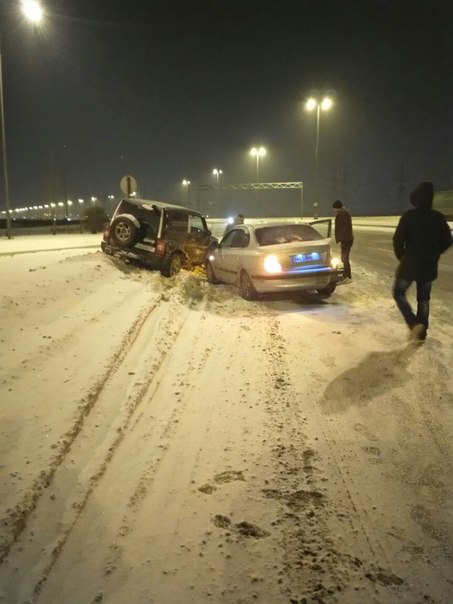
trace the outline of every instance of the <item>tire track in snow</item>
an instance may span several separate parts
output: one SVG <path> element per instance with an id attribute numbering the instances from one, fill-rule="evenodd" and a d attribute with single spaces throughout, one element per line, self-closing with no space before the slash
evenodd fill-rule
<path id="1" fill-rule="evenodd" d="M 2 475 L 2 487 L 4 495 L 0 504 L 0 558 L 4 555 L 3 547 L 8 545 L 22 529 L 24 516 L 32 509 L 48 481 L 49 469 L 58 465 L 61 456 L 69 445 L 73 434 L 65 435 L 66 428 L 88 409 L 84 394 L 91 398 L 90 384 L 104 373 L 116 350 L 121 348 L 121 340 L 131 324 L 124 321 L 110 338 L 104 338 L 108 327 L 121 317 L 136 318 L 135 309 L 139 312 L 143 305 L 149 306 L 150 294 L 131 283 L 117 283 L 109 273 L 98 274 L 97 265 L 89 266 L 88 277 L 99 280 L 77 299 L 77 307 L 71 311 L 63 306 L 61 292 L 66 286 L 65 274 L 59 275 L 52 287 L 60 291 L 60 301 L 57 305 L 48 296 L 48 288 L 44 287 L 40 308 L 27 316 L 26 322 L 20 322 L 20 330 L 15 324 L 5 326 L 5 339 L 11 348 L 2 347 L 2 367 L 0 371 L 4 376 L 0 386 L 2 405 L 2 457 L 4 465 L 20 471 Z M 81 385 L 77 377 L 80 371 L 86 372 L 87 363 L 92 364 L 92 378 Z M 24 458 L 23 452 L 30 442 L 37 443 L 33 455 Z M 99 304 L 99 292 L 105 292 L 104 299 Z M 93 346 L 92 340 L 101 337 L 102 341 Z M 93 310 L 101 307 L 104 311 Z M 114 289 L 116 296 L 110 295 Z M 7 446 L 12 441 L 14 446 Z"/>
<path id="2" fill-rule="evenodd" d="M 81 329 L 85 323 L 97 323 L 101 318 L 105 323 L 106 313 L 117 311 L 119 306 L 130 303 L 130 292 L 125 292 L 122 296 L 116 299 L 110 298 L 105 306 L 98 312 L 93 314 L 88 317 L 83 317 L 77 324 L 73 321 L 69 323 L 70 327 L 63 335 L 58 337 L 52 336 L 51 341 L 45 343 L 32 350 L 28 350 L 28 354 L 18 365 L 9 367 L 7 372 L 13 374 L 22 369 L 22 366 L 31 365 L 38 374 L 40 364 L 45 362 L 47 357 L 55 356 L 64 351 L 80 334 Z M 52 329 L 53 332 L 60 331 L 54 327 Z M 61 320 L 63 324 L 65 320 L 63 316 Z"/>
<path id="3" fill-rule="evenodd" d="M 198 560 L 205 572 L 206 543 L 204 537 L 212 526 L 210 518 L 205 509 L 209 502 L 199 487 L 206 483 L 206 466 L 212 466 L 213 483 L 219 487 L 214 498 L 227 501 L 229 488 L 221 485 L 236 475 L 234 457 L 240 466 L 244 466 L 243 446 L 255 453 L 257 436 L 262 432 L 258 423 L 253 434 L 240 418 L 259 403 L 260 395 L 249 391 L 253 388 L 247 375 L 247 360 L 239 358 L 236 350 L 241 349 L 241 342 L 249 340 L 248 313 L 246 321 L 220 322 L 221 328 L 215 332 L 218 344 L 213 341 L 213 325 L 220 324 L 215 319 L 205 328 L 206 317 L 210 318 L 209 310 L 185 323 L 181 336 L 174 343 L 171 356 L 159 372 L 157 389 L 150 394 L 149 402 L 141 407 L 130 426 L 131 437 L 123 440 L 115 466 L 135 457 L 137 462 L 127 472 L 128 490 L 120 495 L 112 472 L 106 472 L 102 479 L 102 493 L 116 493 L 118 513 L 105 532 L 106 540 L 96 546 L 95 560 L 103 560 L 103 566 L 97 565 L 97 572 L 91 569 L 75 570 L 76 574 L 89 572 L 91 588 L 85 595 L 87 601 L 95 595 L 115 594 L 116 601 L 122 601 L 120 589 L 126 590 L 122 576 L 124 561 L 133 556 L 142 540 L 147 541 L 146 559 L 140 566 L 150 565 L 149 572 L 156 574 L 160 590 L 168 600 L 176 582 L 167 585 L 166 578 L 158 569 L 165 569 L 165 553 L 175 549 L 180 572 L 197 573 Z M 96 516 L 94 497 L 92 506 L 88 505 L 84 516 L 69 542 L 42 592 L 43 603 L 50 600 L 58 587 L 58 578 L 67 575 L 71 560 L 83 558 L 84 545 L 83 536 L 89 529 L 89 521 Z M 229 376 L 238 372 L 245 377 L 239 392 L 228 392 Z M 224 413 L 237 415 L 236 431 L 223 433 Z M 216 377 L 217 353 L 224 363 L 223 371 Z M 181 351 L 192 349 L 192 357 L 181 360 Z M 245 522 L 239 525 L 241 531 L 252 525 Z M 216 552 L 221 552 L 217 541 L 213 546 Z M 237 581 L 237 576 L 229 577 L 232 583 Z M 221 560 L 220 576 L 224 575 Z M 200 593 L 199 602 L 206 600 Z M 249 455 L 247 463 L 253 465 Z M 137 443 L 143 443 L 138 450 Z"/>
<path id="4" fill-rule="evenodd" d="M 121 364 L 139 334 L 143 324 L 153 312 L 157 305 L 153 305 L 143 310 L 133 323 L 107 365 L 106 371 L 100 380 L 90 388 L 86 395 L 80 400 L 71 429 L 64 434 L 59 441 L 60 447 L 58 451 L 53 457 L 50 463 L 50 467 L 41 471 L 40 475 L 35 479 L 31 488 L 26 492 L 21 500 L 2 518 L 2 525 L 9 527 L 10 534 L 2 537 L 2 541 L 0 549 L 0 564 L 8 554 L 11 546 L 25 528 L 28 517 L 36 506 L 45 489 L 51 481 L 56 471 L 65 459 L 73 443 L 83 428 L 86 419 L 94 407 L 104 386 Z"/>
<path id="5" fill-rule="evenodd" d="M 136 413 L 145 398 L 159 387 L 159 374 L 167 359 L 168 351 L 177 339 L 185 323 L 188 311 L 181 313 L 181 306 L 170 294 L 166 303 L 160 302 L 143 311 L 129 331 L 103 377 L 91 391 L 85 402 L 83 412 L 69 434 L 69 443 L 60 457 L 57 467 L 53 467 L 46 480 L 46 486 L 53 491 L 55 503 L 50 511 L 47 502 L 35 510 L 23 538 L 25 542 L 38 540 L 33 535 L 39 535 L 40 542 L 14 553 L 16 561 L 11 563 L 19 568 L 29 568 L 34 578 L 32 591 L 25 596 L 33 599 L 37 596 L 59 557 L 63 547 L 75 527 L 90 497 L 108 468 L 110 462 L 126 436 Z M 121 393 L 114 406 L 113 402 L 117 397 L 117 383 L 127 383 L 127 394 L 125 402 Z M 132 385 L 130 375 L 137 373 L 136 356 L 140 364 L 140 379 L 134 377 Z M 70 472 L 78 477 L 78 483 L 74 488 L 74 479 L 68 484 L 67 476 Z M 112 424 L 106 434 L 104 425 L 108 424 L 106 414 L 110 414 Z M 93 408 L 103 418 L 99 421 L 93 416 Z M 47 534 L 41 529 L 34 530 L 34 527 L 51 527 Z M 150 354 L 149 342 L 157 342 Z M 10 589 L 16 589 L 14 581 L 10 582 Z M 138 501 L 140 491 L 140 485 L 135 496 Z M 136 369 L 129 372 L 131 365 Z"/>

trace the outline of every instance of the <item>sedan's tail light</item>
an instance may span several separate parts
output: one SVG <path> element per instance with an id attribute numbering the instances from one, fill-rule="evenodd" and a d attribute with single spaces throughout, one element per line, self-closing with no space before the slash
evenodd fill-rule
<path id="1" fill-rule="evenodd" d="M 272 255 L 269 255 L 265 257 L 264 262 L 264 267 L 267 273 L 274 274 L 279 273 L 283 270 L 276 256 Z"/>
<path id="2" fill-rule="evenodd" d="M 166 252 L 166 241 L 162 239 L 157 239 L 156 242 L 156 254 L 160 256 L 165 256 Z"/>

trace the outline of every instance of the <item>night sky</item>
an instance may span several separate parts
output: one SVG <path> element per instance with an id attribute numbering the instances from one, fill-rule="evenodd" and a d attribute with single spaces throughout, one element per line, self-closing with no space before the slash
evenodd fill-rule
<path id="1" fill-rule="evenodd" d="M 257 162 L 247 153 L 253 145 L 265 145 L 269 154 L 259 163 L 262 182 L 304 181 L 304 203 L 308 209 L 313 200 L 316 115 L 304 110 L 304 102 L 313 90 L 334 94 L 334 108 L 321 115 L 319 156 L 320 212 L 330 214 L 332 202 L 339 197 L 356 214 L 397 213 L 408 207 L 408 193 L 421 179 L 433 180 L 436 189 L 453 188 L 453 2 L 440 0 L 123 0 L 50 0 L 42 3 L 47 19 L 38 29 L 23 21 L 16 0 L 0 0 L 6 138 L 11 207 L 61 200 L 65 193 L 71 199 L 120 195 L 120 177 L 129 173 L 137 179 L 141 197 L 185 201 L 182 179 L 191 179 L 192 202 L 202 207 L 205 198 L 195 190 L 198 184 L 215 184 L 212 168 L 222 168 L 221 184 L 254 182 Z M 283 206 L 293 215 L 294 192 L 263 193 L 258 208 L 253 194 L 241 198 L 225 191 L 221 211 L 242 210 L 248 215 L 284 213 Z M 5 209 L 2 180 L 0 209 Z"/>

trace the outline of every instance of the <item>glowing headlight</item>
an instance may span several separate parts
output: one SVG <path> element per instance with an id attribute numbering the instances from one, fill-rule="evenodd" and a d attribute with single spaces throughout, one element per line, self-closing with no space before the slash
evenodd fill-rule
<path id="1" fill-rule="evenodd" d="M 215 258 L 214 255 L 210 254 L 208 257 L 208 259 L 212 262 L 214 259 Z"/>
<path id="2" fill-rule="evenodd" d="M 282 270 L 281 266 L 276 257 L 272 255 L 270 255 L 265 257 L 264 262 L 264 268 L 267 272 L 272 274 L 281 272 Z"/>
<path id="3" fill-rule="evenodd" d="M 337 268 L 342 264 L 339 258 L 335 257 L 334 256 L 331 260 L 331 265 L 333 268 Z"/>

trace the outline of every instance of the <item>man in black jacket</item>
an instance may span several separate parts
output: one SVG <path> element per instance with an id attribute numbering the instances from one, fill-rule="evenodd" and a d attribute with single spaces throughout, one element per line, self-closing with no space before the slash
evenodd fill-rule
<path id="1" fill-rule="evenodd" d="M 224 231 L 223 236 L 224 236 L 233 228 L 238 225 L 240 225 L 244 224 L 245 217 L 244 214 L 239 213 L 236 217 L 235 217 L 232 223 L 227 223 L 226 227 Z"/>
<path id="2" fill-rule="evenodd" d="M 448 249 L 452 243 L 452 237 L 450 229 L 443 215 L 432 208 L 434 192 L 432 182 L 421 182 L 410 196 L 410 201 L 415 208 L 404 213 L 400 219 L 393 238 L 393 246 L 396 258 L 399 260 L 393 288 L 393 297 L 410 330 L 410 338 L 419 341 L 425 341 L 429 324 L 429 307 L 432 282 L 437 278 L 437 268 L 440 255 Z M 416 282 L 417 294 L 417 313 L 414 313 L 406 297 L 406 292 L 414 280 Z"/>
<path id="3" fill-rule="evenodd" d="M 332 207 L 336 210 L 335 225 L 335 239 L 337 243 L 340 243 L 341 255 L 341 260 L 343 264 L 343 278 L 337 282 L 337 284 L 350 283 L 352 280 L 351 267 L 349 258 L 354 239 L 353 235 L 352 220 L 351 216 L 340 200 L 336 200 Z"/>

